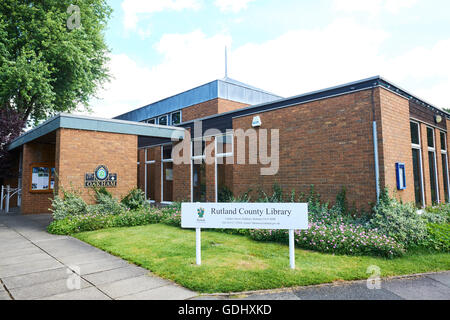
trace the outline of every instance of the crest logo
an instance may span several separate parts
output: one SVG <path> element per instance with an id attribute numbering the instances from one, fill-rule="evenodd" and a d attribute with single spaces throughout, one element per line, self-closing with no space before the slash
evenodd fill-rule
<path id="1" fill-rule="evenodd" d="M 201 208 L 197 209 L 197 212 L 199 219 L 204 219 L 205 211 L 205 209 L 204 208 Z"/>

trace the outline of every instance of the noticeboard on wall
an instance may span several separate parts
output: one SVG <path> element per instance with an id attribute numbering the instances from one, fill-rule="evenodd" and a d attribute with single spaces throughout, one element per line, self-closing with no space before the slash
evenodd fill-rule
<path id="1" fill-rule="evenodd" d="M 43 193 L 50 192 L 54 189 L 55 183 L 55 169 L 52 165 L 44 164 L 32 164 L 30 169 L 31 175 L 31 181 L 30 192 L 37 193 Z"/>

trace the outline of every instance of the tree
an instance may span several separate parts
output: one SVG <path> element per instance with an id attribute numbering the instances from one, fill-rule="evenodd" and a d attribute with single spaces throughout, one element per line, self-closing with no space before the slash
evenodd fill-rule
<path id="1" fill-rule="evenodd" d="M 20 114 L 14 110 L 10 109 L 0 109 L 0 178 L 5 178 L 10 177 L 12 173 L 10 169 L 12 162 L 10 158 L 11 155 L 7 152 L 7 145 L 16 138 L 22 133 L 25 122 L 22 118 Z"/>
<path id="2" fill-rule="evenodd" d="M 0 0 L 0 105 L 3 110 L 15 110 L 28 124 L 35 124 L 58 112 L 71 112 L 80 107 L 88 108 L 88 102 L 109 77 L 106 65 L 108 61 L 108 49 L 105 43 L 103 32 L 112 10 L 104 0 L 74 0 L 74 7 L 71 0 Z"/>

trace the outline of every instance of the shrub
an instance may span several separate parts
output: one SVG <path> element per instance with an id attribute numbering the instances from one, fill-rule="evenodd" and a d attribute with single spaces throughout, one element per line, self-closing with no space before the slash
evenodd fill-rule
<path id="1" fill-rule="evenodd" d="M 390 197 L 387 190 L 385 190 L 380 198 L 379 203 L 373 208 L 373 215 L 367 225 L 371 229 L 377 229 L 380 233 L 391 237 L 408 248 L 422 245 L 426 239 L 427 233 L 427 226 L 425 220 L 417 212 L 417 210 L 413 204 L 404 204 L 395 199 Z"/>
<path id="2" fill-rule="evenodd" d="M 83 215 L 87 213 L 89 209 L 88 206 L 80 196 L 74 192 L 67 192 L 62 189 L 63 198 L 58 195 L 51 199 L 52 203 L 50 211 L 53 213 L 54 220 L 61 220 L 69 216 Z"/>
<path id="3" fill-rule="evenodd" d="M 442 224 L 435 224 L 431 223 L 427 225 L 428 236 L 426 243 L 426 247 L 432 250 L 447 252 L 450 252 L 450 224 L 446 223 Z"/>
<path id="4" fill-rule="evenodd" d="M 450 204 L 441 204 L 435 207 L 428 207 L 422 215 L 422 217 L 426 219 L 428 223 L 439 224 L 450 223 Z"/>
<path id="5" fill-rule="evenodd" d="M 221 203 L 227 203 L 232 202 L 233 197 L 234 199 L 233 193 L 228 187 L 224 186 L 223 186 L 219 188 L 218 193 L 218 202 Z"/>
<path id="6" fill-rule="evenodd" d="M 173 203 L 173 204 L 169 206 L 162 209 L 163 217 L 162 222 L 168 225 L 176 226 L 177 227 L 181 227 L 181 203 Z"/>
<path id="7" fill-rule="evenodd" d="M 97 213 L 91 213 L 81 216 L 69 216 L 61 220 L 53 221 L 47 229 L 51 234 L 68 235 L 80 232 L 93 231 L 106 228 L 123 227 L 129 227 L 160 223 L 164 220 L 164 215 L 161 211 L 151 208 L 153 209 L 143 209 L 135 211 L 125 211 L 116 215 Z"/>
<path id="8" fill-rule="evenodd" d="M 133 189 L 122 199 L 121 203 L 129 209 L 131 210 L 135 210 L 146 207 L 147 205 L 145 194 L 142 190 L 138 189 Z"/>
<path id="9" fill-rule="evenodd" d="M 119 203 L 118 199 L 115 198 L 110 195 L 106 194 L 98 193 L 97 196 L 97 205 L 91 207 L 89 211 L 92 213 L 94 213 L 116 215 L 123 213 L 126 209 L 126 207 L 120 203 Z"/>

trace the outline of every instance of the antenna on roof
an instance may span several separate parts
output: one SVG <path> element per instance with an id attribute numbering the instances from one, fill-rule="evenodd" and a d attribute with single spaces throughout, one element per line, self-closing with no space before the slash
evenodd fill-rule
<path id="1" fill-rule="evenodd" d="M 225 46 L 225 78 L 228 78 L 228 61 L 227 46 Z"/>

